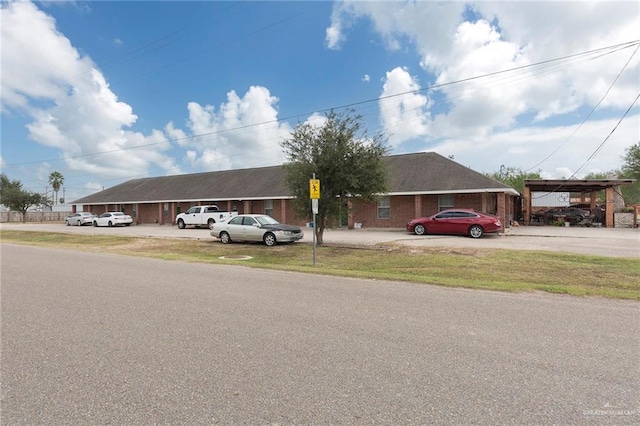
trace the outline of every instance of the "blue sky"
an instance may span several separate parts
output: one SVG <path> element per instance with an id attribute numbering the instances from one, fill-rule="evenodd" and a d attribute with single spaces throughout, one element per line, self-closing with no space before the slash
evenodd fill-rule
<path id="1" fill-rule="evenodd" d="M 286 161 L 279 144 L 300 121 L 319 125 L 326 110 L 351 105 L 363 117 L 368 133 L 385 132 L 392 154 L 434 150 L 480 172 L 498 171 L 502 165 L 532 171 L 540 170 L 546 178 L 581 177 L 590 172 L 606 172 L 620 167 L 625 149 L 640 140 L 640 107 L 635 102 L 640 91 L 640 6 L 637 1 L 573 2 L 356 2 L 106 1 L 100 2 L 2 2 L 1 135 L 1 171 L 33 191 L 45 192 L 50 171 L 59 171 L 65 178 L 64 195 L 68 202 L 133 178 L 277 165 Z"/>

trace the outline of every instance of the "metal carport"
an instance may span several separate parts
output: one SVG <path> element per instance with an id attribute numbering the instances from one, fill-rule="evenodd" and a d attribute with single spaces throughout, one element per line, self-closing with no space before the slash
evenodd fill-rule
<path id="1" fill-rule="evenodd" d="M 523 217 L 525 225 L 529 225 L 532 209 L 532 192 L 561 192 L 580 193 L 583 200 L 588 193 L 592 211 L 596 206 L 596 197 L 598 192 L 604 190 L 605 192 L 605 226 L 611 229 L 614 225 L 614 188 L 624 185 L 628 185 L 634 183 L 636 179 L 607 179 L 563 180 L 552 180 L 533 179 L 524 181 L 523 208 Z"/>

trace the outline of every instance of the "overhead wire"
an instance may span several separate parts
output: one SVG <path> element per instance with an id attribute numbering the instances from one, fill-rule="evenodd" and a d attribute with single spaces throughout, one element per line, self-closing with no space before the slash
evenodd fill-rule
<path id="1" fill-rule="evenodd" d="M 310 112 L 296 114 L 276 119 L 256 123 L 252 123 L 225 129 L 208 132 L 177 138 L 168 138 L 170 142 L 176 142 L 193 139 L 235 131 L 258 126 L 283 122 L 302 117 L 307 117 L 315 113 L 324 113 L 334 110 L 341 110 L 371 103 L 395 98 L 409 94 L 414 94 L 437 89 L 481 79 L 489 77 L 521 70 L 573 58 L 587 55 L 597 52 L 602 52 L 607 49 L 618 48 L 622 46 L 631 47 L 640 45 L 640 40 L 637 40 L 606 47 L 569 55 L 557 58 L 511 68 L 466 78 L 448 82 L 436 84 L 425 87 L 379 97 L 321 109 Z M 101 155 L 116 152 L 142 148 L 166 143 L 168 141 L 164 141 L 138 145 L 131 147 L 124 147 L 112 150 L 101 151 L 73 156 L 67 156 L 54 159 L 38 160 L 6 164 L 6 166 L 11 166 L 33 164 L 58 161 Z"/>
<path id="2" fill-rule="evenodd" d="M 451 86 L 461 85 L 481 79 L 496 76 L 501 76 L 488 86 L 476 87 L 472 91 L 483 90 L 488 90 L 494 87 L 509 84 L 514 84 L 525 79 L 562 70 L 584 61 L 589 61 L 635 46 L 637 51 L 640 45 L 638 40 L 628 42 L 538 62 L 457 80 L 393 94 L 378 97 L 300 114 L 291 115 L 283 118 L 245 125 L 177 138 L 169 138 L 163 141 L 139 145 L 132 147 L 122 147 L 116 149 L 46 160 L 39 160 L 26 162 L 6 164 L 7 167 L 58 161 L 96 156 L 117 152 L 143 148 L 162 144 L 190 140 L 200 139 L 221 134 L 240 131 L 263 125 L 276 124 L 294 119 L 305 118 L 314 113 L 325 113 L 331 110 L 337 110 L 350 108 L 367 109 L 375 107 L 374 102 L 379 102 L 378 106 L 382 109 L 385 101 L 402 96 L 436 90 Z M 468 92 L 454 97 L 468 96 Z M 183 169 L 180 165 L 170 169 Z M 455 90 L 459 92 L 467 89 L 460 88 Z M 121 176 L 112 180 L 122 180 Z M 551 67 L 543 68 L 549 63 Z M 270 149 L 274 147 L 266 147 L 262 149 Z"/>
<path id="3" fill-rule="evenodd" d="M 523 171 L 527 172 L 539 166 L 545 162 L 561 149 L 582 127 L 589 119 L 606 98 L 635 55 L 640 47 L 638 44 L 636 48 L 609 86 L 601 98 L 574 130 L 559 146 L 542 160 L 533 166 Z M 574 177 L 577 172 L 574 172 Z"/>

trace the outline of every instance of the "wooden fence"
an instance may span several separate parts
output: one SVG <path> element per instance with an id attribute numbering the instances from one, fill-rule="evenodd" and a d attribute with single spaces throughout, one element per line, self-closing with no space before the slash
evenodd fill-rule
<path id="1" fill-rule="evenodd" d="M 26 213 L 24 220 L 26 222 L 64 222 L 65 219 L 73 213 L 71 211 L 63 212 L 30 212 L 32 211 Z M 0 212 L 0 223 L 15 222 L 23 222 L 22 214 L 19 212 L 12 211 L 10 212 Z"/>

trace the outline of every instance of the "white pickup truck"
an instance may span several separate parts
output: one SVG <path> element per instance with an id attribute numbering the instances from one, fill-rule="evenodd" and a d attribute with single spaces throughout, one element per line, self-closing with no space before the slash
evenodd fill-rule
<path id="1" fill-rule="evenodd" d="M 215 205 L 206 205 L 202 206 L 192 206 L 187 212 L 181 213 L 176 216 L 176 223 L 179 229 L 183 229 L 189 226 L 200 227 L 207 226 L 211 229 L 214 223 L 227 221 L 232 217 L 237 215 L 239 213 L 235 212 L 222 211 Z"/>

